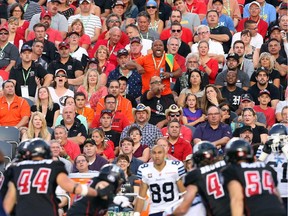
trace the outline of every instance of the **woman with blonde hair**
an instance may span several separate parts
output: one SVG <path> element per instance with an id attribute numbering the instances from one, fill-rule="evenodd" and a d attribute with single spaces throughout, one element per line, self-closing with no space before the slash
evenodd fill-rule
<path id="1" fill-rule="evenodd" d="M 48 127 L 54 127 L 55 125 L 56 120 L 60 113 L 60 107 L 58 103 L 54 103 L 50 94 L 48 87 L 44 86 L 38 88 L 35 103 L 36 104 L 31 106 L 31 111 L 32 113 L 37 111 L 42 113 L 45 117 L 46 122 Z"/>
<path id="2" fill-rule="evenodd" d="M 275 69 L 275 59 L 271 54 L 267 52 L 264 52 L 260 54 L 258 66 L 257 68 L 263 67 L 267 69 L 269 72 L 269 82 L 272 82 L 278 89 L 280 86 L 280 75 L 279 71 Z M 250 86 L 254 85 L 256 82 L 256 72 L 255 72 L 251 75 L 250 82 Z"/>
<path id="3" fill-rule="evenodd" d="M 146 12 L 150 15 L 150 18 L 149 29 L 151 29 L 159 33 L 160 35 L 162 32 L 164 27 L 164 23 L 159 17 L 159 9 L 158 9 L 156 1 L 152 0 L 150 0 L 146 3 L 145 8 Z"/>
<path id="4" fill-rule="evenodd" d="M 48 130 L 47 127 L 46 121 L 44 116 L 40 111 L 39 113 L 38 111 L 33 113 L 29 122 L 27 131 L 23 133 L 22 137 L 22 141 L 34 138 L 41 138 L 45 140 L 46 141 L 50 141 L 51 139 L 51 135 Z"/>
<path id="5" fill-rule="evenodd" d="M 94 57 L 99 61 L 98 66 L 99 75 L 104 73 L 108 77 L 111 71 L 115 69 L 115 68 L 114 64 L 113 64 L 108 61 L 109 57 L 109 51 L 107 47 L 103 45 L 100 45 L 95 53 L 95 55 Z"/>
<path id="6" fill-rule="evenodd" d="M 86 106 L 90 107 L 96 111 L 96 107 L 98 102 L 100 99 L 108 94 L 108 91 L 106 86 L 101 85 L 100 80 L 100 76 L 96 69 L 88 69 L 84 77 L 83 85 L 82 85 L 78 88 L 77 92 L 83 92 L 85 95 L 87 99 Z"/>
<path id="7" fill-rule="evenodd" d="M 92 131 L 91 136 L 92 138 L 95 142 L 96 148 L 97 146 L 96 153 L 100 155 L 106 159 L 111 163 L 114 161 L 115 155 L 113 149 L 108 143 L 105 137 L 105 132 L 101 129 L 96 129 Z"/>
<path id="8" fill-rule="evenodd" d="M 11 16 L 8 20 L 8 24 L 9 36 L 8 41 L 13 44 L 19 49 L 20 49 L 25 41 L 25 39 L 20 33 L 19 35 L 17 31 L 19 24 L 19 19 L 13 16 Z"/>
<path id="9" fill-rule="evenodd" d="M 79 46 L 87 50 L 88 50 L 89 47 L 91 43 L 91 41 L 90 37 L 86 34 L 85 34 L 84 30 L 84 26 L 83 22 L 79 19 L 76 19 L 72 22 L 71 27 L 71 32 L 76 32 L 78 33 L 80 37 L 79 42 Z"/>

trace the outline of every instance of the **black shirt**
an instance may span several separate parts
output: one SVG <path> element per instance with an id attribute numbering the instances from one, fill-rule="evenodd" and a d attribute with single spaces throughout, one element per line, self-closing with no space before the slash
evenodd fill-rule
<path id="1" fill-rule="evenodd" d="M 184 57 L 185 59 L 186 57 L 190 52 L 191 54 L 191 49 L 189 45 L 186 43 L 182 41 L 181 40 L 181 44 L 178 51 L 178 54 Z M 165 52 L 169 51 L 167 49 L 167 41 L 169 40 L 165 40 L 163 41 Z"/>
<path id="2" fill-rule="evenodd" d="M 274 79 L 280 79 L 280 74 L 278 70 L 272 69 L 271 73 L 269 75 L 269 83 L 272 84 L 273 84 Z M 256 72 L 252 72 L 254 73 L 252 74 L 250 80 L 251 82 L 255 82 L 255 83 L 257 82 L 256 77 Z"/>
<path id="3" fill-rule="evenodd" d="M 278 99 L 279 101 L 280 97 L 279 89 L 272 84 L 268 83 L 268 86 L 266 88 L 270 93 L 270 95 L 271 101 L 277 99 Z M 255 84 L 249 88 L 247 92 L 250 93 L 254 100 L 253 100 L 255 103 L 255 105 L 259 105 L 260 104 L 258 100 L 258 98 L 260 90 L 257 85 L 257 83 Z M 267 105 L 271 106 L 271 102 Z"/>
<path id="4" fill-rule="evenodd" d="M 12 68 L 10 72 L 9 79 L 17 80 L 16 81 L 16 83 L 15 92 L 17 96 L 21 96 L 21 85 L 28 85 L 29 96 L 34 97 L 35 97 L 37 86 L 35 79 L 35 77 L 36 77 L 40 78 L 41 82 L 41 84 L 43 84 L 44 78 L 47 74 L 47 71 L 39 64 L 32 62 L 31 67 L 27 70 L 26 70 L 22 67 L 22 63 Z M 27 78 L 26 82 L 25 83 L 26 76 Z"/>
<path id="5" fill-rule="evenodd" d="M 114 148 L 119 146 L 120 136 L 121 134 L 113 130 L 109 130 L 111 131 L 105 131 L 105 137 L 109 140 L 111 140 L 114 144 Z"/>
<path id="6" fill-rule="evenodd" d="M 222 45 L 225 53 L 228 53 L 230 49 L 232 40 L 232 35 L 229 29 L 230 28 L 228 28 L 224 26 L 219 26 L 215 28 L 210 28 L 210 29 L 211 34 L 225 34 L 229 36 L 229 40 L 227 42 L 223 42 Z"/>
<path id="7" fill-rule="evenodd" d="M 112 2 L 111 0 L 98 0 L 94 2 L 96 3 L 95 4 L 100 7 L 101 11 L 101 14 L 105 12 L 105 9 L 107 9 L 111 10 Z"/>
<path id="8" fill-rule="evenodd" d="M 286 54 L 283 41 L 282 40 L 280 44 L 281 48 L 279 52 L 279 55 L 285 58 L 287 58 L 287 54 Z M 268 41 L 267 43 L 263 43 L 260 49 L 260 54 L 262 54 L 264 52 L 268 52 L 269 54 L 268 45 Z"/>
<path id="9" fill-rule="evenodd" d="M 54 116 L 55 112 L 58 110 L 60 110 L 60 107 L 58 103 L 53 103 L 53 107 L 52 110 L 48 109 L 47 108 L 47 112 L 45 116 L 45 121 L 46 119 L 47 125 L 48 127 L 52 127 L 53 126 Z M 37 111 L 42 112 L 42 108 L 40 105 L 39 110 L 37 110 L 37 106 L 36 105 L 32 105 L 31 108 L 31 112 L 35 112 Z"/>
<path id="10" fill-rule="evenodd" d="M 252 128 L 253 136 L 252 142 L 253 144 L 260 143 L 261 143 L 261 139 L 260 135 L 263 134 L 268 134 L 268 130 L 265 127 L 256 125 L 255 128 Z M 236 128 L 234 132 L 233 133 L 233 137 L 240 137 L 240 134 L 241 128 Z"/>
<path id="11" fill-rule="evenodd" d="M 240 88 L 236 86 L 236 89 L 233 91 L 232 92 L 227 89 L 227 86 L 223 86 L 221 89 L 221 91 L 223 98 L 226 98 L 229 102 L 231 110 L 235 112 L 238 108 L 240 104 L 241 95 L 245 93 L 246 91 L 241 88 Z"/>

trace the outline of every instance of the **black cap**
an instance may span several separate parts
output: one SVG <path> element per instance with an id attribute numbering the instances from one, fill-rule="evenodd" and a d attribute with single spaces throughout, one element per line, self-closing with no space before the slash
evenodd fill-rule
<path id="1" fill-rule="evenodd" d="M 72 36 L 70 35 L 76 34 L 77 36 L 81 36 L 80 35 L 78 32 L 74 31 L 70 32 L 67 34 L 67 37 Z"/>
<path id="2" fill-rule="evenodd" d="M 244 132 L 248 131 L 252 133 L 253 133 L 253 131 L 251 127 L 252 126 L 244 126 L 240 128 L 240 134 L 244 133 Z"/>
<path id="3" fill-rule="evenodd" d="M 286 3 L 282 2 L 279 6 L 279 8 L 280 10 L 285 9 L 287 10 L 288 8 L 288 3 Z"/>
<path id="4" fill-rule="evenodd" d="M 278 30 L 281 31 L 281 28 L 280 27 L 276 25 L 277 26 L 273 26 L 270 31 L 270 35 L 274 30 Z"/>
<path id="5" fill-rule="evenodd" d="M 92 63 L 94 63 L 98 65 L 99 64 L 99 60 L 96 58 L 91 58 L 90 60 L 89 58 L 88 65 Z"/>
<path id="6" fill-rule="evenodd" d="M 226 58 L 227 61 L 229 58 L 233 58 L 234 59 L 238 62 L 239 62 L 239 55 L 236 53 L 229 53 Z"/>
<path id="7" fill-rule="evenodd" d="M 32 47 L 26 44 L 24 44 L 21 49 L 21 53 L 27 51 L 33 52 L 32 51 Z"/>
<path id="8" fill-rule="evenodd" d="M 96 145 L 96 143 L 93 139 L 89 138 L 84 141 L 83 146 L 86 146 L 84 145 L 89 143 L 93 145 Z"/>
<path id="9" fill-rule="evenodd" d="M 241 102 L 246 101 L 254 102 L 253 101 L 253 97 L 248 93 L 244 93 L 246 94 L 242 94 L 241 97 Z"/>
<path id="10" fill-rule="evenodd" d="M 118 57 L 119 57 L 123 55 L 128 56 L 129 54 L 129 52 L 124 48 L 119 50 L 118 49 L 117 56 Z"/>
<path id="11" fill-rule="evenodd" d="M 223 6 L 223 0 L 213 0 L 212 3 L 213 4 L 217 2 L 220 2 Z"/>

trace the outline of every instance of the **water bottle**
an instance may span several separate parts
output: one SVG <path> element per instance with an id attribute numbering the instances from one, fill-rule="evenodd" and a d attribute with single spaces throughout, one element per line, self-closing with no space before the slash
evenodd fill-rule
<path id="1" fill-rule="evenodd" d="M 166 78 L 164 76 L 164 68 L 160 68 L 160 78 L 162 79 Z"/>

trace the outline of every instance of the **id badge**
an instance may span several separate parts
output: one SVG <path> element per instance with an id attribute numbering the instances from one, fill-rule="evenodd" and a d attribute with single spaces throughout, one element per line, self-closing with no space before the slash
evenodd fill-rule
<path id="1" fill-rule="evenodd" d="M 28 86 L 26 85 L 21 85 L 21 96 L 27 98 L 29 98 L 29 93 Z"/>

